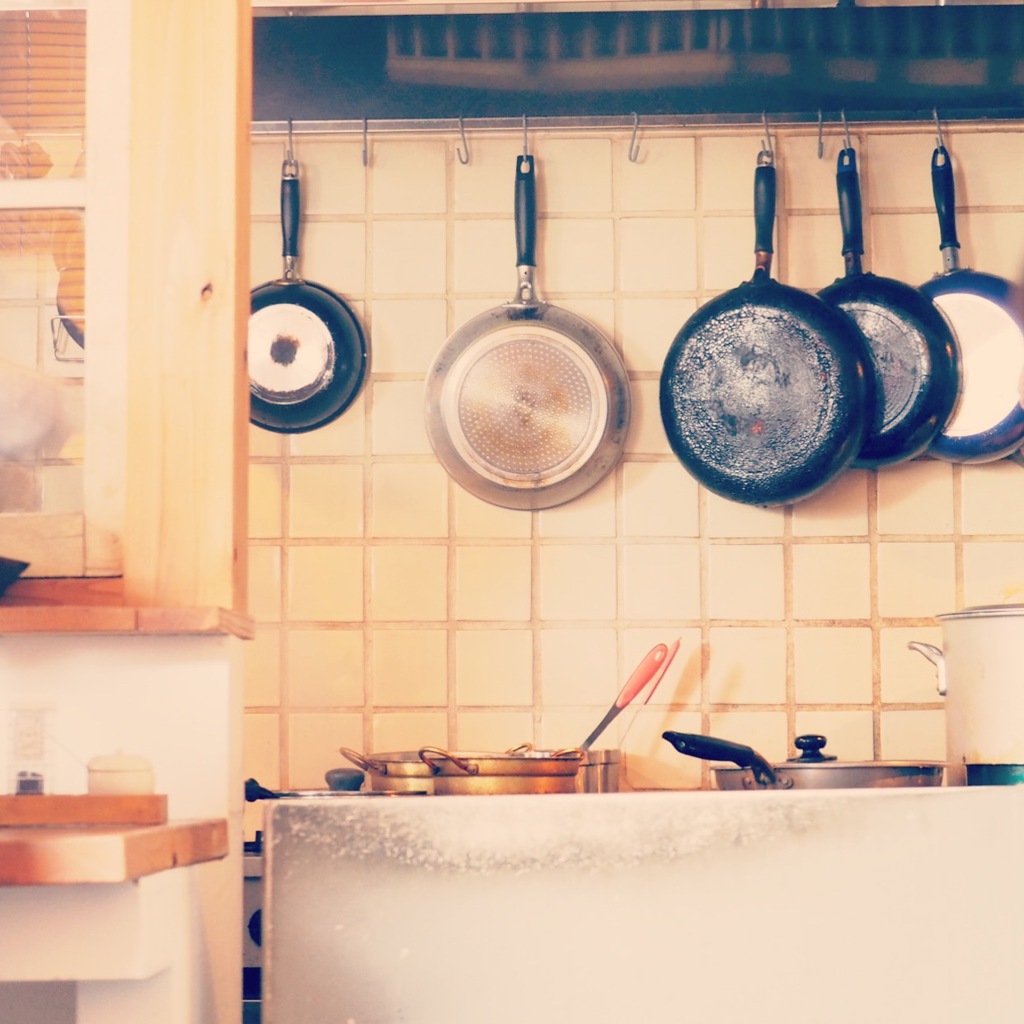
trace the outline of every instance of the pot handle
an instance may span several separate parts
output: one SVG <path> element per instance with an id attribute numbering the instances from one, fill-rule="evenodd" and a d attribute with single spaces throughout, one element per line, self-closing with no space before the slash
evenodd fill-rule
<path id="1" fill-rule="evenodd" d="M 479 766 L 464 760 L 452 753 L 440 748 L 427 746 L 420 749 L 419 754 L 420 758 L 431 770 L 434 775 L 438 774 L 441 769 L 440 761 L 448 760 L 467 775 L 477 775 L 479 771 Z"/>
<path id="2" fill-rule="evenodd" d="M 282 254 L 284 261 L 283 279 L 287 281 L 298 280 L 297 264 L 298 258 L 298 243 L 301 213 L 300 188 L 297 162 L 289 156 L 285 160 L 282 166 L 280 201 L 280 211 L 282 235 Z"/>
<path id="3" fill-rule="evenodd" d="M 245 780 L 245 799 L 248 803 L 266 799 L 278 799 L 280 795 L 276 792 L 263 787 L 255 778 L 249 778 Z"/>
<path id="4" fill-rule="evenodd" d="M 583 760 L 588 752 L 581 747 L 574 747 L 572 748 L 563 748 L 553 751 L 549 756 L 552 758 Z M 509 755 L 526 755 L 532 753 L 535 749 L 532 743 L 527 742 L 508 749 L 504 752 Z"/>
<path id="5" fill-rule="evenodd" d="M 764 788 L 771 788 L 779 784 L 778 776 L 770 764 L 751 747 L 725 740 L 696 734 L 667 731 L 661 735 L 681 753 L 708 760 L 728 760 L 743 768 L 750 768 L 758 785 Z"/>
<path id="6" fill-rule="evenodd" d="M 937 690 L 940 695 L 946 696 L 947 689 L 946 666 L 943 651 L 935 646 L 924 642 L 910 641 L 907 645 L 909 649 L 914 650 L 921 654 L 937 668 Z"/>
<path id="7" fill-rule="evenodd" d="M 580 747 L 575 747 L 571 748 L 564 748 L 553 751 L 549 756 L 553 759 L 575 760 L 581 761 L 586 757 L 587 751 Z"/>
<path id="8" fill-rule="evenodd" d="M 384 762 L 365 757 L 361 754 L 349 748 L 341 747 L 338 751 L 347 759 L 358 766 L 360 769 L 381 775 L 388 775 L 388 765 Z"/>

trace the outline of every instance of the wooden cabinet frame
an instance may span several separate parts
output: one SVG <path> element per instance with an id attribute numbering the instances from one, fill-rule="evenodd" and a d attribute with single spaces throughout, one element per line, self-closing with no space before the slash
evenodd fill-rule
<path id="1" fill-rule="evenodd" d="M 85 377 L 85 481 L 81 576 L 122 576 L 121 602 L 132 606 L 245 608 L 248 388 L 244 346 L 248 315 L 249 126 L 251 119 L 251 5 L 249 0 L 80 0 L 63 6 L 87 8 L 86 298 L 89 333 Z M 3 6 L 42 10 L 63 5 L 45 0 L 0 0 Z"/>

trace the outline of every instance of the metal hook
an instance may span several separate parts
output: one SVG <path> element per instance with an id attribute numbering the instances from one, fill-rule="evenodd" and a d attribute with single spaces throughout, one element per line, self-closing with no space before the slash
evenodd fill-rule
<path id="1" fill-rule="evenodd" d="M 363 166 L 367 167 L 369 162 L 368 147 L 368 119 L 364 117 L 363 122 L 363 135 L 362 158 Z"/>
<path id="2" fill-rule="evenodd" d="M 762 115 L 764 130 L 764 136 L 762 152 L 767 155 L 770 161 L 774 161 L 774 152 L 772 147 L 770 133 L 768 123 L 767 114 L 763 110 Z"/>
<path id="3" fill-rule="evenodd" d="M 458 124 L 460 133 L 461 141 L 456 151 L 459 162 L 463 165 L 467 165 L 470 160 L 470 154 L 464 126 L 463 116 L 458 118 Z"/>
<path id="4" fill-rule="evenodd" d="M 818 160 L 822 159 L 824 150 L 823 141 L 823 116 L 822 111 L 819 107 L 818 114 L 817 152 Z"/>
<path id="5" fill-rule="evenodd" d="M 285 155 L 282 171 L 282 176 L 287 177 L 296 177 L 298 173 L 298 164 L 294 157 L 293 140 L 293 124 L 290 117 L 287 122 L 287 139 Z"/>
<path id="6" fill-rule="evenodd" d="M 639 155 L 639 146 L 637 141 L 640 121 L 638 113 L 633 112 L 633 130 L 628 152 L 628 158 L 630 162 L 637 163 Z"/>
<path id="7" fill-rule="evenodd" d="M 853 149 L 845 112 L 844 109 L 841 113 L 842 122 L 844 131 L 845 143 L 846 149 Z"/>
<path id="8" fill-rule="evenodd" d="M 523 143 L 523 156 L 529 156 L 528 145 L 527 122 L 527 115 L 523 112 L 522 119 Z"/>
<path id="9" fill-rule="evenodd" d="M 937 147 L 941 149 L 944 148 L 944 142 L 942 133 L 942 129 L 938 113 L 937 108 L 933 108 L 933 113 L 937 135 Z"/>

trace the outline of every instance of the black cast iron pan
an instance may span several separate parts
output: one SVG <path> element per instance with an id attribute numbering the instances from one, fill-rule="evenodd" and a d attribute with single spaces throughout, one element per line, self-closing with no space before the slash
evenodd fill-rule
<path id="1" fill-rule="evenodd" d="M 368 357 L 366 340 L 355 314 L 341 298 L 322 285 L 302 280 L 297 271 L 300 200 L 298 168 L 290 150 L 282 166 L 281 199 L 284 269 L 282 278 L 253 289 L 248 332 L 248 369 L 250 381 L 250 422 L 268 430 L 284 433 L 306 432 L 325 425 L 339 416 L 357 396 L 365 376 Z"/>
<path id="2" fill-rule="evenodd" d="M 920 290 L 898 280 L 863 271 L 861 261 L 864 250 L 860 189 L 855 151 L 849 145 L 839 153 L 836 179 L 842 228 L 845 275 L 818 293 L 821 299 L 851 315 L 868 343 L 875 396 L 874 411 L 853 466 L 877 467 L 907 460 L 923 453 L 946 424 L 958 404 L 961 386 L 959 344 L 948 322 L 934 301 Z"/>
<path id="3" fill-rule="evenodd" d="M 540 299 L 534 284 L 536 233 L 535 158 L 525 153 L 517 157 L 515 187 L 515 222 L 518 286 L 512 301 L 478 315 L 451 334 L 437 355 L 426 381 L 425 420 L 429 441 L 439 461 L 457 484 L 484 501 L 510 509 L 533 510 L 558 506 L 589 491 L 613 469 L 622 454 L 630 420 L 631 398 L 623 361 L 608 339 L 589 321 Z"/>
<path id="4" fill-rule="evenodd" d="M 755 269 L 753 278 L 702 306 L 680 329 L 666 355 L 660 382 L 661 415 L 670 445 L 684 466 L 708 489 L 732 500 L 765 507 L 791 503 L 817 493 L 846 469 L 859 452 L 871 401 L 866 370 L 869 359 L 866 343 L 851 317 L 810 294 L 771 279 L 776 183 L 772 153 L 766 149 L 760 153 L 755 174 Z"/>
<path id="5" fill-rule="evenodd" d="M 941 142 L 933 152 L 931 165 L 932 187 L 940 229 L 940 250 L 943 256 L 944 271 L 921 286 L 921 290 L 935 301 L 951 322 L 961 349 L 962 396 L 956 412 L 928 448 L 928 454 L 947 461 L 965 463 L 982 463 L 1000 459 L 1018 450 L 1024 442 L 1024 410 L 1022 406 L 1021 375 L 1024 364 L 1024 325 L 1021 320 L 1021 296 L 1015 285 L 1000 276 L 961 267 L 955 219 L 955 189 L 951 158 Z"/>

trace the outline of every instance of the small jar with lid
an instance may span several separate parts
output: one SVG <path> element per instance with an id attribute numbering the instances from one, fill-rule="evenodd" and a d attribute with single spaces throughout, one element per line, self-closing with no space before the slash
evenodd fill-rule
<path id="1" fill-rule="evenodd" d="M 150 762 L 145 757 L 118 752 L 114 754 L 96 756 L 90 759 L 87 766 L 88 774 L 88 790 L 89 794 L 106 795 L 149 794 L 154 793 L 154 773 Z"/>

